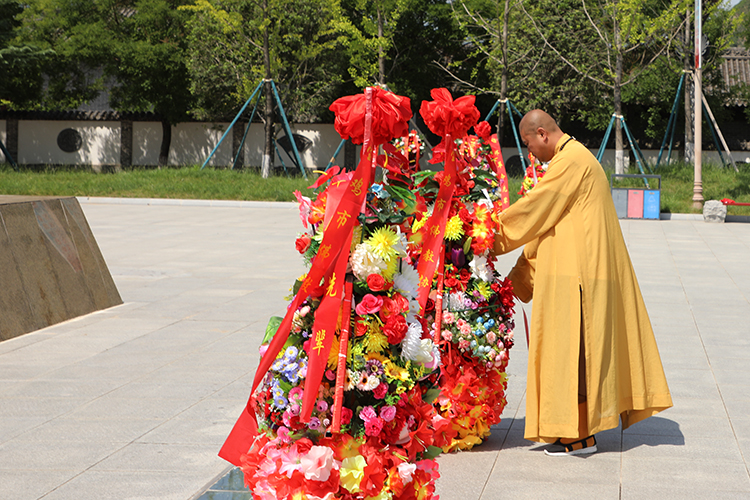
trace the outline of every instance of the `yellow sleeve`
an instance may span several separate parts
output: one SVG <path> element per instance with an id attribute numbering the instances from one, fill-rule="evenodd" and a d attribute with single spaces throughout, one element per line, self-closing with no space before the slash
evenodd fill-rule
<path id="1" fill-rule="evenodd" d="M 534 240 L 525 246 L 515 265 L 508 274 L 508 277 L 512 282 L 515 295 L 524 303 L 528 303 L 533 298 L 534 280 L 536 265 L 536 252 L 538 245 L 538 240 Z"/>
<path id="2" fill-rule="evenodd" d="M 542 236 L 554 227 L 572 204 L 586 169 L 575 165 L 575 153 L 566 151 L 558 153 L 551 162 L 546 174 L 528 194 L 513 204 L 500 215 L 494 245 L 494 253 L 499 255 L 506 253 Z"/>

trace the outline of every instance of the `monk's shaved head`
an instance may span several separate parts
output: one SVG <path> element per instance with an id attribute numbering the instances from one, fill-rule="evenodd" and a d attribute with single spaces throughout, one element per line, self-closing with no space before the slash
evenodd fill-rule
<path id="1" fill-rule="evenodd" d="M 554 155 L 557 143 L 564 135 L 555 121 L 549 114 L 539 109 L 535 109 L 527 113 L 522 119 L 519 125 L 521 138 L 530 153 L 542 162 L 549 162 Z"/>
<path id="2" fill-rule="evenodd" d="M 535 132 L 539 127 L 550 133 L 558 132 L 560 130 L 556 122 L 549 114 L 542 110 L 538 109 L 534 109 L 524 115 L 519 125 L 521 132 Z"/>

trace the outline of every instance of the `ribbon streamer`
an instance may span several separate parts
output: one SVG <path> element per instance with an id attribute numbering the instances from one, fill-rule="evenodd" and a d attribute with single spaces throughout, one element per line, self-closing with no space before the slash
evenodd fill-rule
<path id="1" fill-rule="evenodd" d="M 343 401 L 344 386 L 346 382 L 346 362 L 348 351 L 348 347 L 350 330 L 352 293 L 353 293 L 353 279 L 351 275 L 347 275 L 344 292 L 344 299 L 342 313 L 342 323 L 339 342 L 339 349 L 336 382 L 334 400 L 333 419 L 330 432 L 339 433 L 341 428 L 341 418 Z"/>

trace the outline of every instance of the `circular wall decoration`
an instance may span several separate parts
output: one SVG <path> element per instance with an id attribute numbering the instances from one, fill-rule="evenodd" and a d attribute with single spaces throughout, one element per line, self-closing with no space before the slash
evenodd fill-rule
<path id="1" fill-rule="evenodd" d="M 70 153 L 78 151 L 82 145 L 82 138 L 80 133 L 76 130 L 70 128 L 66 128 L 60 132 L 57 138 L 57 143 L 60 149 L 65 152 Z"/>

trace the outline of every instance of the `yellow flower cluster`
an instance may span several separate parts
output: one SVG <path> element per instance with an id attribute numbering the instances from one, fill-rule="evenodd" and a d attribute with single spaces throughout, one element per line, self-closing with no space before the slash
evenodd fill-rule
<path id="1" fill-rule="evenodd" d="M 459 216 L 456 215 L 450 218 L 446 224 L 445 235 L 445 240 L 455 241 L 459 240 L 464 234 L 463 227 L 463 222 Z"/>

